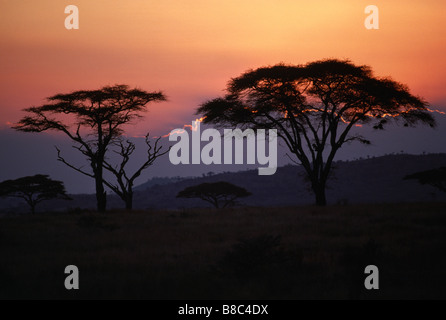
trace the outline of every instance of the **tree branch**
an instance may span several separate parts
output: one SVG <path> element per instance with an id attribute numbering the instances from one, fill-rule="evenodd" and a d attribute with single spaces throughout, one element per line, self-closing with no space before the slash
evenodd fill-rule
<path id="1" fill-rule="evenodd" d="M 57 151 L 58 155 L 58 159 L 56 160 L 60 161 L 69 167 L 89 177 L 93 178 L 96 177 L 92 174 L 86 172 L 81 169 L 83 168 L 78 168 L 71 164 L 66 161 L 60 154 L 61 152 L 59 148 L 57 147 L 55 147 Z"/>

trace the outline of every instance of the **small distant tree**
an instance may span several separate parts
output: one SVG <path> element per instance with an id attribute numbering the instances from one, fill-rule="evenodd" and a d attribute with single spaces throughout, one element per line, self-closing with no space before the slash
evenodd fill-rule
<path id="1" fill-rule="evenodd" d="M 135 179 L 139 177 L 143 171 L 153 164 L 156 159 L 169 152 L 170 148 L 161 152 L 162 146 L 158 146 L 160 138 L 156 139 L 153 146 L 152 145 L 149 138 L 149 134 L 147 134 L 145 140 L 147 147 L 147 157 L 145 162 L 131 175 L 126 171 L 126 166 L 136 148 L 135 144 L 129 140 L 118 142 L 119 147 L 119 151 L 115 151 L 121 158 L 121 163 L 115 167 L 107 160 L 104 161 L 104 168 L 113 174 L 116 178 L 116 183 L 112 183 L 107 180 L 103 182 L 118 195 L 125 203 L 126 209 L 130 211 L 133 207 L 133 187 Z"/>
<path id="2" fill-rule="evenodd" d="M 199 198 L 210 203 L 217 208 L 225 208 L 234 205 L 236 199 L 248 196 L 252 194 L 243 188 L 227 182 L 217 182 L 213 183 L 204 183 L 194 186 L 188 187 L 178 193 L 177 198 Z"/>
<path id="3" fill-rule="evenodd" d="M 421 184 L 427 184 L 437 188 L 442 191 L 446 193 L 446 167 L 439 167 L 441 168 L 424 171 L 418 172 L 404 177 L 404 180 L 412 179 L 417 180 Z"/>
<path id="4" fill-rule="evenodd" d="M 48 175 L 43 175 L 39 174 L 37 175 L 24 177 L 14 180 L 7 180 L 0 183 L 0 197 L 15 197 L 24 199 L 30 207 L 31 213 L 35 213 L 35 208 L 37 204 L 45 200 L 57 199 L 72 200 L 66 193 L 63 182 L 50 179 Z"/>

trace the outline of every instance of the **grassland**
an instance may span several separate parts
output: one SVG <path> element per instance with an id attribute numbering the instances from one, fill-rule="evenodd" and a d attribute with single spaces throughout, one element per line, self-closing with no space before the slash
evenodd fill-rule
<path id="1" fill-rule="evenodd" d="M 32 215 L 5 215 L 0 217 L 0 298 L 63 299 L 113 299 L 118 298 L 141 299 L 345 299 L 446 298 L 446 203 L 411 204 L 276 208 L 238 208 L 223 210 L 188 209 L 183 211 L 127 212 L 110 212 L 106 214 L 87 212 L 44 213 Z M 363 287 L 364 269 L 367 264 L 376 264 L 380 271 L 380 290 L 366 291 Z M 64 267 L 71 263 L 80 269 L 80 289 L 67 291 L 64 287 Z"/>

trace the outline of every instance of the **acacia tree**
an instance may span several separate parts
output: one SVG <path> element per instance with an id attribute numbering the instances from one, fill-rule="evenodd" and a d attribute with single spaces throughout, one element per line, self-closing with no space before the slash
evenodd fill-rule
<path id="1" fill-rule="evenodd" d="M 129 140 L 123 141 L 119 141 L 116 143 L 119 147 L 119 151 L 114 151 L 121 157 L 121 164 L 113 166 L 108 160 L 104 160 L 104 168 L 113 174 L 117 183 L 112 183 L 104 179 L 104 183 L 118 195 L 124 202 L 127 210 L 132 210 L 133 204 L 133 187 L 135 179 L 139 177 L 143 171 L 153 164 L 157 158 L 169 152 L 170 148 L 165 151 L 161 151 L 162 147 L 158 145 L 160 137 L 156 139 L 153 148 L 149 138 L 149 134 L 147 134 L 145 140 L 147 147 L 147 157 L 145 162 L 131 175 L 126 172 L 126 166 L 130 160 L 130 156 L 132 155 L 136 148 L 135 144 Z"/>
<path id="2" fill-rule="evenodd" d="M 411 179 L 416 180 L 421 184 L 427 184 L 432 186 L 446 193 L 446 167 L 440 167 L 440 168 L 424 171 L 419 172 L 409 175 L 405 176 L 404 179 L 407 180 Z"/>
<path id="3" fill-rule="evenodd" d="M 137 89 L 131 89 L 126 85 L 117 85 L 113 86 L 106 86 L 97 90 L 85 90 L 64 94 L 57 94 L 48 98 L 48 104 L 24 109 L 29 115 L 21 119 L 13 128 L 26 132 L 41 132 L 49 130 L 61 131 L 69 137 L 74 143 L 73 147 L 80 151 L 87 158 L 92 171 L 87 171 L 70 163 L 63 158 L 58 148 L 58 160 L 75 170 L 94 179 L 96 188 L 97 210 L 101 212 L 106 211 L 106 193 L 104 187 L 104 161 L 109 147 L 123 132 L 122 126 L 134 120 L 141 117 L 140 113 L 146 110 L 146 105 L 150 102 L 165 100 L 165 96 L 160 92 L 148 92 Z M 70 118 L 64 119 L 64 115 Z"/>
<path id="4" fill-rule="evenodd" d="M 48 175 L 43 175 L 39 174 L 37 175 L 24 177 L 13 180 L 7 180 L 0 183 L 0 197 L 12 197 L 24 199 L 30 207 L 31 213 L 35 213 L 35 208 L 37 204 L 43 201 L 57 198 L 67 200 L 72 200 L 66 193 L 63 183 L 60 181 L 50 179 Z"/>
<path id="5" fill-rule="evenodd" d="M 280 64 L 248 71 L 238 77 L 231 79 L 227 87 L 227 95 L 203 103 L 196 112 L 205 117 L 204 122 L 209 123 L 257 129 L 277 129 L 278 135 L 284 142 L 294 156 L 293 160 L 302 165 L 310 181 L 318 205 L 326 205 L 325 189 L 333 161 L 338 150 L 347 142 L 355 141 L 370 144 L 369 140 L 357 134 L 351 134 L 351 129 L 356 125 L 366 124 L 374 121 L 374 129 L 382 129 L 391 120 L 402 120 L 405 126 L 412 126 L 419 122 L 434 126 L 435 120 L 427 110 L 428 104 L 422 99 L 411 94 L 406 86 L 390 79 L 375 77 L 369 66 L 357 66 L 347 60 L 330 59 L 312 62 L 305 65 L 288 65 Z"/>
<path id="6" fill-rule="evenodd" d="M 248 196 L 252 194 L 243 188 L 227 182 L 217 182 L 213 183 L 204 183 L 194 186 L 188 187 L 178 193 L 177 198 L 199 198 L 205 201 L 210 203 L 217 208 L 225 208 L 234 205 L 236 199 Z"/>

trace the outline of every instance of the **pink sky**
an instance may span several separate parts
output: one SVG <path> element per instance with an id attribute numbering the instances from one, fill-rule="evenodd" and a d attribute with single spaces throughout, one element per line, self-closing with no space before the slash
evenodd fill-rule
<path id="1" fill-rule="evenodd" d="M 385 1 L 372 2 L 354 0 L 332 1 L 312 1 L 284 0 L 280 1 L 248 0 L 243 1 L 225 0 L 143 1 L 139 0 L 79 1 L 0 1 L 1 16 L 0 23 L 0 114 L 1 124 L 18 121 L 23 114 L 20 110 L 43 102 L 43 98 L 57 93 L 83 89 L 94 89 L 109 84 L 124 83 L 150 91 L 163 90 L 169 98 L 168 102 L 152 105 L 144 121 L 128 129 L 131 135 L 143 135 L 147 130 L 162 134 L 193 120 L 195 108 L 206 99 L 221 95 L 227 81 L 248 69 L 281 62 L 299 64 L 323 58 L 350 58 L 354 63 L 370 65 L 378 76 L 389 76 L 408 85 L 415 94 L 422 96 L 439 108 L 446 108 L 446 80 L 443 73 L 446 68 L 446 23 L 444 17 L 446 6 L 445 0 Z M 366 30 L 364 26 L 364 8 L 371 3 L 377 5 L 380 12 L 380 30 Z M 78 6 L 80 15 L 80 30 L 66 30 L 64 7 L 71 4 Z"/>

